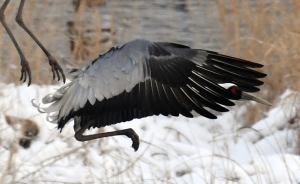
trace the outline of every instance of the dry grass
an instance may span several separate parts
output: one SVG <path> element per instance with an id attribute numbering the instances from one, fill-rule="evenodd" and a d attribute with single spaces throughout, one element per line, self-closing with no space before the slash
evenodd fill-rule
<path id="1" fill-rule="evenodd" d="M 6 121 L 15 131 L 20 132 L 21 137 L 20 135 L 19 144 L 24 148 L 29 148 L 31 144 L 31 141 L 36 138 L 39 132 L 39 128 L 37 124 L 33 121 L 29 119 L 20 118 L 12 116 L 5 115 L 5 119 Z"/>
<path id="2" fill-rule="evenodd" d="M 75 7 L 75 12 L 79 12 L 81 8 L 85 9 L 87 7 L 85 6 L 90 7 L 94 7 L 103 6 L 105 4 L 105 0 L 73 0 L 73 3 Z"/>

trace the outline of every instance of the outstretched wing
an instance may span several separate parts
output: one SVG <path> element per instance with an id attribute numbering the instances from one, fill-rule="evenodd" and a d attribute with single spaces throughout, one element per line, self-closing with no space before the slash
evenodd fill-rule
<path id="1" fill-rule="evenodd" d="M 124 45 L 118 48 L 114 48 L 94 61 L 66 90 L 59 93 L 64 94 L 58 99 L 52 99 L 47 101 L 56 101 L 47 109 L 42 109 L 46 112 L 51 112 L 58 111 L 58 115 L 54 117 L 58 122 L 60 128 L 62 128 L 68 120 L 77 116 L 81 123 L 92 120 L 95 121 L 92 127 L 100 127 L 116 123 L 158 114 L 177 116 L 181 114 L 187 117 L 192 117 L 191 111 L 193 110 L 203 116 L 210 118 L 215 118 L 217 117 L 205 109 L 207 107 L 216 111 L 224 112 L 228 110 L 221 105 L 230 106 L 235 104 L 229 100 L 237 98 L 217 83 L 233 83 L 243 90 L 250 92 L 255 92 L 259 90 L 258 86 L 264 83 L 257 79 L 267 76 L 250 68 L 259 68 L 263 65 L 219 54 L 215 52 L 190 48 L 179 44 L 160 42 L 151 42 L 144 40 L 135 40 Z"/>

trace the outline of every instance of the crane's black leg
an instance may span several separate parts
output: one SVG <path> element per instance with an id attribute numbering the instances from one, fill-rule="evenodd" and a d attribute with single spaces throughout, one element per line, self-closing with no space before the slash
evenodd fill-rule
<path id="1" fill-rule="evenodd" d="M 21 71 L 21 75 L 20 80 L 24 80 L 22 81 L 25 82 L 28 75 L 28 87 L 31 83 L 31 71 L 28 62 L 25 57 L 20 48 L 16 40 L 11 31 L 7 25 L 5 19 L 5 17 L 4 12 L 7 6 L 10 1 L 11 0 L 6 0 L 0 9 L 0 21 L 1 23 L 4 27 L 12 41 L 20 57 L 21 61 L 21 67 L 22 67 Z"/>
<path id="2" fill-rule="evenodd" d="M 17 14 L 16 19 L 15 19 L 18 24 L 27 32 L 38 45 L 43 51 L 48 58 L 49 60 L 49 64 L 51 67 L 53 75 L 53 80 L 57 77 L 59 82 L 60 79 L 60 74 L 58 73 L 61 73 L 63 80 L 64 84 L 66 79 L 64 73 L 62 69 L 56 60 L 45 48 L 32 32 L 28 29 L 24 23 L 22 16 L 23 7 L 24 7 L 25 0 L 21 0 L 19 8 Z"/>
<path id="3" fill-rule="evenodd" d="M 133 142 L 132 146 L 135 151 L 137 151 L 139 147 L 139 137 L 132 128 L 110 132 L 101 133 L 97 134 L 89 135 L 83 135 L 84 131 L 89 127 L 91 126 L 93 122 L 91 121 L 87 123 L 76 132 L 74 137 L 79 141 L 87 141 L 95 139 L 107 137 L 120 135 L 124 135 L 130 138 L 131 138 L 132 142 Z"/>

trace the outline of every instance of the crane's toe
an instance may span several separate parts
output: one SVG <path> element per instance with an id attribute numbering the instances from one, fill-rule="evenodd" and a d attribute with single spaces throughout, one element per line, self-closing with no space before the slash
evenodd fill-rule
<path id="1" fill-rule="evenodd" d="M 130 128 L 131 129 L 127 129 L 124 131 L 126 131 L 125 135 L 130 138 L 131 138 L 132 142 L 133 142 L 132 145 L 133 149 L 136 151 L 138 150 L 140 142 L 139 141 L 139 137 L 135 132 L 134 130 Z"/>
<path id="2" fill-rule="evenodd" d="M 57 80 L 60 81 L 60 73 L 63 79 L 64 84 L 66 80 L 64 73 L 62 69 L 58 63 L 55 59 L 55 58 L 50 55 L 48 56 L 49 62 L 49 66 L 50 64 L 53 75 L 53 79 L 54 81 L 57 76 Z"/>
<path id="3" fill-rule="evenodd" d="M 24 58 L 21 58 L 21 74 L 20 81 L 26 82 L 27 78 L 28 75 L 28 86 L 30 86 L 31 82 L 31 72 L 28 61 Z"/>
<path id="4" fill-rule="evenodd" d="M 135 138 L 131 138 L 133 142 L 132 146 L 135 151 L 137 151 L 139 147 L 140 142 L 139 141 L 139 137 L 133 137 Z"/>

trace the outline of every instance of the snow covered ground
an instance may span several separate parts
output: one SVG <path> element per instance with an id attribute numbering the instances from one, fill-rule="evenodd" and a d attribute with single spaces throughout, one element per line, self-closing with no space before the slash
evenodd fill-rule
<path id="1" fill-rule="evenodd" d="M 124 136 L 109 138 L 82 143 L 75 140 L 72 122 L 67 125 L 60 134 L 55 125 L 46 121 L 45 114 L 39 114 L 31 104 L 31 99 L 36 98 L 40 100 L 43 96 L 59 87 L 49 86 L 40 86 L 32 85 L 28 88 L 25 84 L 20 86 L 0 84 L 0 107 L 1 111 L 0 118 L 0 183 L 216 183 L 300 183 L 300 160 L 297 149 L 299 116 L 300 94 L 292 91 L 286 91 L 263 119 L 256 123 L 252 129 L 237 130 L 241 125 L 237 120 L 239 115 L 248 110 L 246 104 L 238 108 L 234 108 L 229 112 L 220 115 L 217 120 L 210 120 L 200 117 L 190 119 L 183 117 L 171 117 L 155 116 L 107 127 L 103 131 L 110 131 L 126 128 L 132 128 L 140 135 L 141 142 L 139 150 L 135 153 L 131 147 L 131 140 Z M 33 120 L 39 125 L 40 131 L 37 138 L 32 143 L 29 149 L 25 149 L 18 145 L 18 139 L 20 132 L 14 130 L 5 120 L 5 115 L 16 116 Z M 93 129 L 89 133 L 98 132 L 100 129 Z"/>

